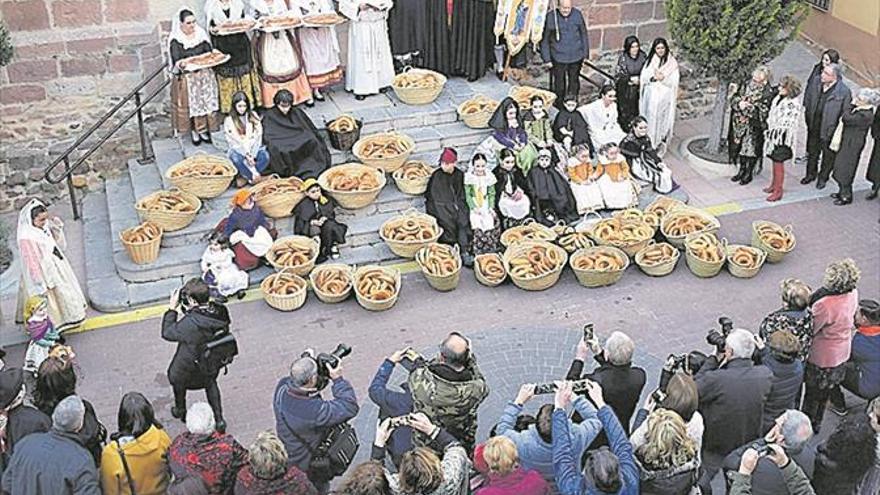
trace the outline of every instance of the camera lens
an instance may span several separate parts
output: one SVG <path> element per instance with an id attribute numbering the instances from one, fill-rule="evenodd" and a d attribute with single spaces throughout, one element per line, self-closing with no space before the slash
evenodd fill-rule
<path id="1" fill-rule="evenodd" d="M 348 356 L 352 352 L 352 348 L 344 343 L 340 343 L 332 353 L 335 356 L 340 359 Z"/>

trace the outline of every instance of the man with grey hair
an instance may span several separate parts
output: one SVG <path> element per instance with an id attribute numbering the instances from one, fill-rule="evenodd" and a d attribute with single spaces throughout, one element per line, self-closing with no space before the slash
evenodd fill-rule
<path id="1" fill-rule="evenodd" d="M 605 392 L 606 402 L 614 412 L 628 436 L 630 429 L 630 423 L 646 381 L 646 374 L 644 369 L 631 365 L 634 352 L 634 343 L 630 337 L 623 332 L 615 331 L 606 339 L 604 348 L 599 345 L 598 339 L 587 341 L 581 340 L 577 345 L 575 357 L 566 376 L 566 380 L 590 379 L 600 384 Z M 582 376 L 586 360 L 591 351 L 598 366 L 593 371 Z M 607 439 L 602 431 L 591 446 L 607 445 Z"/>
<path id="2" fill-rule="evenodd" d="M 711 481 L 720 468 L 725 457 L 732 451 L 746 442 L 761 435 L 762 415 L 765 402 L 771 389 L 773 375 L 770 369 L 753 363 L 752 358 L 756 346 L 753 333 L 742 329 L 734 329 L 726 336 L 724 351 L 717 350 L 715 355 L 709 357 L 695 376 L 699 398 L 699 410 L 706 422 L 702 448 L 703 470 L 700 486 L 704 494 L 712 494 Z"/>
<path id="3" fill-rule="evenodd" d="M 798 465 L 808 478 L 812 479 L 816 451 L 807 445 L 813 434 L 811 423 L 808 417 L 800 411 L 789 409 L 776 418 L 774 425 L 764 437 L 753 440 L 735 450 L 725 458 L 723 468 L 725 473 L 736 472 L 739 468 L 741 459 L 744 451 L 749 448 L 762 447 L 768 444 L 776 444 L 782 448 L 790 460 Z M 769 458 L 761 457 L 755 469 L 752 473 L 752 495 L 774 495 L 788 493 L 782 469 Z M 725 476 L 729 488 L 730 476 Z"/>
<path id="4" fill-rule="evenodd" d="M 280 380 L 275 390 L 273 403 L 276 425 L 276 432 L 284 445 L 288 455 L 288 462 L 309 474 L 312 481 L 320 493 L 326 493 L 329 489 L 329 480 L 318 478 L 309 468 L 314 450 L 326 437 L 332 428 L 354 418 L 360 410 L 353 387 L 343 376 L 341 360 L 336 368 L 327 363 L 327 375 L 332 383 L 331 388 L 333 400 L 323 400 L 319 387 L 318 364 L 312 353 L 307 352 L 292 363 L 288 375 Z"/>
<path id="5" fill-rule="evenodd" d="M 71 395 L 59 402 L 56 406 L 52 416 L 53 426 L 49 432 L 31 434 L 20 440 L 3 476 L 2 483 L 2 494 L 37 495 L 72 493 L 83 495 L 101 495 L 97 470 L 90 454 L 78 441 L 76 434 L 82 427 L 85 414 L 85 406 L 79 396 Z"/>
<path id="6" fill-rule="evenodd" d="M 830 147 L 831 142 L 838 124 L 844 114 L 849 111 L 851 103 L 851 89 L 842 81 L 841 66 L 835 62 L 823 67 L 820 77 L 822 85 L 818 94 L 804 100 L 807 129 L 807 165 L 805 177 L 801 180 L 801 184 L 808 184 L 819 177 L 816 186 L 819 190 L 824 188 L 832 172 L 836 154 Z M 821 169 L 819 165 L 821 157 Z"/>

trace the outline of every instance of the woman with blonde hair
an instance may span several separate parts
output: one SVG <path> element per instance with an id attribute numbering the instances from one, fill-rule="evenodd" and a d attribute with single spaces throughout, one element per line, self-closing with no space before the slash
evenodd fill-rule
<path id="1" fill-rule="evenodd" d="M 675 412 L 665 409 L 658 409 L 647 418 L 646 442 L 635 449 L 635 457 L 640 469 L 640 493 L 648 495 L 658 494 L 671 495 L 683 495 L 695 493 L 698 479 L 700 464 L 698 454 L 699 450 L 695 441 L 689 436 L 684 420 Z"/>
<path id="2" fill-rule="evenodd" d="M 782 308 L 775 310 L 765 317 L 759 327 L 759 336 L 765 341 L 769 340 L 770 336 L 774 333 L 781 330 L 787 330 L 797 337 L 801 345 L 800 359 L 806 359 L 810 348 L 813 330 L 813 315 L 809 306 L 812 289 L 805 283 L 798 279 L 792 278 L 787 278 L 782 280 L 780 284 L 782 303 Z"/>
<path id="3" fill-rule="evenodd" d="M 504 436 L 496 436 L 488 440 L 483 450 L 483 457 L 489 467 L 489 483 L 477 491 L 475 495 L 546 495 L 550 493 L 550 487 L 541 475 L 535 470 L 527 471 L 520 466 L 517 449 L 512 440 Z"/>
<path id="4" fill-rule="evenodd" d="M 823 286 L 812 295 L 810 303 L 813 315 L 813 337 L 804 375 L 805 389 L 802 411 L 810 417 L 815 434 L 819 432 L 826 404 L 833 391 L 838 388 L 845 376 L 845 364 L 851 355 L 851 340 L 854 327 L 854 316 L 858 309 L 859 300 L 857 286 L 860 276 L 860 270 L 851 258 L 830 263 L 825 271 Z"/>
<path id="5" fill-rule="evenodd" d="M 318 495 L 317 491 L 308 478 L 306 474 L 294 465 L 287 466 L 288 457 L 283 444 L 275 434 L 269 431 L 260 432 L 253 444 L 249 447 L 248 464 L 238 471 L 234 491 L 234 495 L 271 495 L 281 493 L 294 493 L 300 495 Z"/>

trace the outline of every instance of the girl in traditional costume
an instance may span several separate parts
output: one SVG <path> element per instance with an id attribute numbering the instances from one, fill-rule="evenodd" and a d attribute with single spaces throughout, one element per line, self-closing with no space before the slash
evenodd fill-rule
<path id="1" fill-rule="evenodd" d="M 630 126 L 632 119 L 639 115 L 640 77 L 647 60 L 645 53 L 640 47 L 640 40 L 635 36 L 628 36 L 624 42 L 624 47 L 618 58 L 617 65 L 617 72 L 615 77 L 619 111 L 618 120 L 621 128 L 626 129 Z"/>
<path id="2" fill-rule="evenodd" d="M 294 234 L 320 238 L 320 252 L 316 262 L 321 263 L 330 258 L 336 259 L 340 257 L 338 245 L 345 243 L 345 239 L 348 227 L 336 220 L 335 210 L 336 202 L 331 198 L 323 194 L 322 189 L 316 180 L 312 178 L 304 181 L 301 189 L 307 196 L 297 204 L 293 211 L 294 221 Z"/>
<path id="3" fill-rule="evenodd" d="M 309 85 L 312 89 L 315 100 L 320 101 L 326 100 L 321 90 L 342 81 L 344 75 L 339 56 L 340 50 L 334 26 L 318 27 L 303 27 L 298 28 L 298 34 Z M 292 10 L 299 9 L 302 16 L 336 13 L 331 0 L 290 0 Z"/>
<path id="4" fill-rule="evenodd" d="M 190 9 L 182 7 L 172 19 L 172 28 L 169 36 L 167 49 L 172 76 L 171 85 L 171 112 L 174 129 L 179 133 L 191 132 L 191 140 L 194 145 L 198 145 L 203 141 L 211 142 L 212 117 L 219 110 L 217 81 L 214 71 L 210 68 L 187 72 L 183 59 L 210 52 L 212 47 L 207 34 L 196 22 L 196 17 Z"/>
<path id="5" fill-rule="evenodd" d="M 652 184 L 655 191 L 664 194 L 671 192 L 679 186 L 673 181 L 671 169 L 664 164 L 648 136 L 648 125 L 644 117 L 639 116 L 634 119 L 631 131 L 620 144 L 620 151 L 629 162 L 632 174 L 637 179 L 643 182 Z"/>
<path id="6" fill-rule="evenodd" d="M 574 154 L 568 159 L 567 169 L 571 190 L 576 202 L 578 214 L 582 215 L 588 212 L 603 209 L 605 205 L 602 197 L 602 193 L 597 180 L 601 173 L 593 164 L 591 150 L 585 146 L 580 146 Z"/>
<path id="7" fill-rule="evenodd" d="M 605 209 L 623 209 L 635 206 L 638 202 L 638 187 L 633 183 L 630 168 L 624 156 L 621 155 L 618 145 L 610 143 L 600 148 L 599 159 L 599 164 L 596 171 L 597 183 L 599 187 Z"/>
<path id="8" fill-rule="evenodd" d="M 516 166 L 516 158 L 514 152 L 508 149 L 502 149 L 499 158 L 499 164 L 493 171 L 496 178 L 496 207 L 503 230 L 519 224 L 528 216 L 531 210 L 531 204 L 527 179 L 520 168 Z"/>
<path id="9" fill-rule="evenodd" d="M 552 124 L 553 137 L 569 157 L 574 157 L 577 153 L 574 149 L 584 147 L 588 150 L 590 159 L 595 156 L 595 151 L 594 146 L 590 137 L 590 129 L 582 114 L 577 109 L 577 98 L 574 94 L 570 94 L 565 97 L 562 108 L 557 113 Z"/>
<path id="10" fill-rule="evenodd" d="M 361 100 L 391 85 L 394 77 L 394 67 L 388 35 L 387 20 L 388 12 L 393 6 L 393 0 L 372 0 L 368 3 L 364 3 L 359 0 L 339 0 L 339 11 L 350 20 L 348 38 L 348 61 L 346 69 L 346 89 L 354 94 L 357 100 Z"/>
<path id="11" fill-rule="evenodd" d="M 275 94 L 282 89 L 286 89 L 294 95 L 295 104 L 303 103 L 312 104 L 312 93 L 307 75 L 304 70 L 304 61 L 298 36 L 292 28 L 273 32 L 258 31 L 253 40 L 255 60 L 260 82 L 261 105 L 267 108 L 273 106 Z M 252 4 L 256 17 L 281 16 L 288 15 L 289 11 L 285 0 L 254 0 Z"/>
<path id="12" fill-rule="evenodd" d="M 538 155 L 537 165 L 530 170 L 527 177 L 530 190 L 534 199 L 533 207 L 535 220 L 547 226 L 551 226 L 562 220 L 568 224 L 578 219 L 576 203 L 567 179 L 559 171 L 553 162 L 553 153 L 548 149 L 541 149 Z"/>
<path id="13" fill-rule="evenodd" d="M 512 150 L 517 158 L 517 164 L 526 175 L 537 157 L 537 151 L 535 147 L 530 141 L 517 102 L 510 97 L 506 97 L 499 105 L 489 122 L 489 127 L 494 130 L 491 136 L 482 142 L 475 151 L 486 156 L 491 169 L 497 162 L 498 153 L 505 148 Z"/>
<path id="14" fill-rule="evenodd" d="M 235 262 L 241 270 L 250 270 L 256 268 L 272 246 L 275 236 L 274 230 L 261 210 L 255 203 L 252 192 L 247 189 L 240 189 L 233 197 L 232 201 L 233 209 L 230 215 L 217 227 L 229 241 L 235 255 Z"/>
<path id="15" fill-rule="evenodd" d="M 220 234 L 215 232 L 203 254 L 200 265 L 203 274 L 202 278 L 211 289 L 213 296 L 221 300 L 236 294 L 238 298 L 243 298 L 249 283 L 249 275 L 234 263 L 235 254 L 228 246 L 228 241 Z"/>
<path id="16" fill-rule="evenodd" d="M 249 109 L 249 103 L 245 94 L 238 91 L 233 97 L 233 111 L 224 121 L 224 131 L 228 146 L 227 156 L 233 163 L 238 171 L 238 186 L 242 187 L 246 184 L 253 184 L 262 180 L 262 174 L 269 164 L 269 154 L 262 142 L 263 130 L 259 115 Z"/>
<path id="17" fill-rule="evenodd" d="M 21 270 L 16 318 L 17 323 L 25 323 L 24 314 L 25 304 L 29 297 L 40 295 L 46 297 L 49 317 L 59 333 L 79 327 L 85 319 L 87 303 L 75 274 L 63 251 L 66 247 L 62 221 L 56 217 L 50 219 L 46 206 L 37 199 L 31 199 L 20 212 L 18 221 L 17 240 Z"/>
<path id="18" fill-rule="evenodd" d="M 649 127 L 648 136 L 656 146 L 665 149 L 672 134 L 675 117 L 675 113 L 680 75 L 677 61 L 670 51 L 667 41 L 663 38 L 655 38 L 647 58 L 647 62 L 640 75 L 641 91 L 639 103 L 640 114 L 646 118 Z"/>
<path id="19" fill-rule="evenodd" d="M 25 357 L 24 370 L 36 374 L 40 365 L 49 355 L 50 351 L 54 345 L 64 342 L 63 337 L 59 334 L 51 320 L 48 310 L 48 300 L 43 296 L 38 295 L 29 297 L 25 305 L 24 312 L 26 327 L 30 340 Z"/>
<path id="20" fill-rule="evenodd" d="M 531 106 L 529 110 L 524 112 L 523 119 L 530 142 L 538 149 L 553 146 L 553 131 L 549 116 L 544 107 L 544 100 L 538 95 L 533 95 L 530 101 Z"/>
<path id="21" fill-rule="evenodd" d="M 472 250 L 474 255 L 497 252 L 501 233 L 500 225 L 497 221 L 495 206 L 496 187 L 497 179 L 487 168 L 487 161 L 484 155 L 476 153 L 473 157 L 464 178 L 466 202 L 470 211 L 470 225 L 473 232 Z"/>
<path id="22" fill-rule="evenodd" d="M 218 78 L 220 109 L 222 113 L 227 114 L 231 111 L 233 94 L 239 91 L 244 92 L 253 107 L 262 104 L 260 82 L 253 62 L 251 41 L 246 33 L 230 34 L 226 35 L 218 33 L 217 28 L 224 23 L 246 19 L 245 8 L 242 0 L 207 0 L 205 7 L 206 20 L 211 36 L 211 41 L 215 48 L 231 57 L 228 61 L 214 68 Z"/>

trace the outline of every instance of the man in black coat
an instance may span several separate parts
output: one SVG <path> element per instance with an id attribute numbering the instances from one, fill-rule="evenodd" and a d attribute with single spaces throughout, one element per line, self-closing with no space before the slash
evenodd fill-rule
<path id="1" fill-rule="evenodd" d="M 168 369 L 168 377 L 173 389 L 175 405 L 170 409 L 173 417 L 183 420 L 186 414 L 186 391 L 204 389 L 209 403 L 214 413 L 217 431 L 224 432 L 226 424 L 223 418 L 220 391 L 217 383 L 218 369 L 212 369 L 204 363 L 203 356 L 206 344 L 214 339 L 216 335 L 229 332 L 230 318 L 226 307 L 210 300 L 208 286 L 201 279 L 193 278 L 171 295 L 170 308 L 163 316 L 162 325 L 162 338 L 167 341 L 178 343 L 177 349 Z"/>
<path id="2" fill-rule="evenodd" d="M 801 180 L 801 184 L 809 184 L 818 177 L 816 188 L 823 189 L 827 182 L 833 169 L 836 153 L 829 148 L 833 136 L 842 116 L 848 109 L 852 99 L 850 89 L 842 80 L 840 65 L 833 63 L 823 69 L 820 75 L 822 86 L 818 95 L 805 101 L 805 116 L 808 128 L 807 145 L 807 167 L 806 176 Z M 818 167 L 821 156 L 821 168 Z"/>
<path id="3" fill-rule="evenodd" d="M 0 473 L 2 473 L 14 453 L 15 444 L 23 438 L 32 433 L 47 432 L 51 427 L 51 419 L 41 411 L 25 403 L 26 393 L 22 370 L 14 368 L 10 368 L 0 371 L 0 417 L 6 416 L 5 428 L 0 428 L 0 435 L 5 443 L 5 451 L 0 452 Z"/>
<path id="4" fill-rule="evenodd" d="M 723 469 L 725 473 L 736 472 L 739 468 L 743 452 L 754 445 L 762 446 L 772 443 L 781 446 L 790 460 L 799 466 L 808 478 L 812 478 L 816 451 L 807 444 L 813 435 L 810 419 L 805 414 L 797 410 L 789 409 L 776 418 L 772 429 L 763 437 L 747 443 L 730 453 L 724 460 Z M 755 469 L 752 473 L 752 495 L 775 495 L 788 493 L 782 469 L 768 457 L 761 457 Z M 729 490 L 731 481 L 729 476 L 725 476 Z"/>
<path id="5" fill-rule="evenodd" d="M 753 335 L 746 330 L 735 329 L 727 336 L 723 353 L 708 358 L 695 376 L 699 398 L 699 410 L 704 419 L 705 429 L 702 448 L 703 474 L 700 480 L 700 486 L 704 494 L 711 495 L 711 481 L 721 466 L 724 458 L 732 451 L 748 441 L 761 436 L 762 413 L 766 399 L 771 389 L 772 373 L 766 366 L 755 366 L 752 360 L 755 344 Z"/>
<path id="6" fill-rule="evenodd" d="M 589 58 L 589 38 L 585 20 L 580 10 L 573 8 L 571 0 L 560 0 L 558 8 L 548 13 L 540 46 L 541 57 L 545 63 L 551 66 L 552 90 L 556 95 L 555 107 L 562 109 L 565 96 L 572 93 L 576 99 L 579 92 L 580 82 L 579 76 L 584 59 Z"/>

